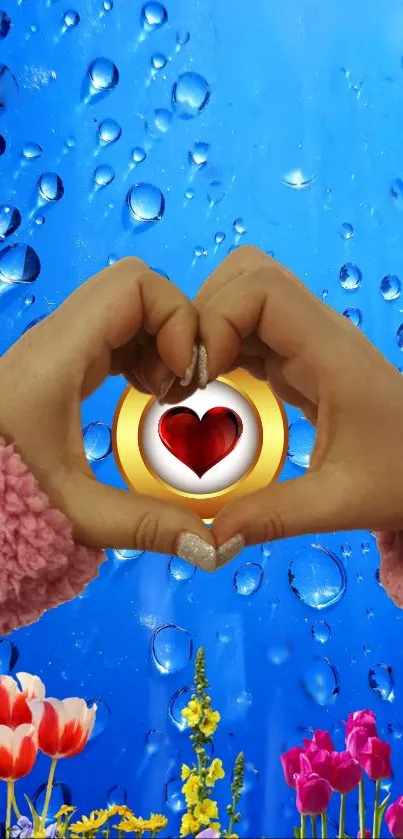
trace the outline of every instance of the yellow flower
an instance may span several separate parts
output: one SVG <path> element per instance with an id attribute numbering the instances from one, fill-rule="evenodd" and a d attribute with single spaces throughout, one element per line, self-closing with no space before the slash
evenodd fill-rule
<path id="1" fill-rule="evenodd" d="M 239 838 L 238 834 L 233 833 L 227 838 L 230 839 L 239 839 Z"/>
<path id="2" fill-rule="evenodd" d="M 149 820 L 149 830 L 156 833 L 162 830 L 166 827 L 168 823 L 168 819 L 163 815 L 157 814 L 152 813 Z"/>
<path id="3" fill-rule="evenodd" d="M 183 814 L 180 831 L 180 836 L 183 837 L 190 835 L 195 836 L 199 830 L 201 825 L 195 817 L 190 814 Z"/>
<path id="4" fill-rule="evenodd" d="M 93 811 L 89 817 L 83 816 L 81 821 L 76 822 L 70 826 L 70 830 L 79 833 L 87 833 L 92 832 L 100 827 L 104 825 L 108 817 L 105 811 Z"/>
<path id="5" fill-rule="evenodd" d="M 62 805 L 62 806 L 59 810 L 55 815 L 55 819 L 59 819 L 63 817 L 71 814 L 75 812 L 77 808 L 73 806 L 69 805 Z"/>
<path id="6" fill-rule="evenodd" d="M 220 832 L 221 827 L 220 823 L 216 822 L 212 823 L 208 826 L 212 829 L 210 830 L 216 830 L 214 831 Z"/>
<path id="7" fill-rule="evenodd" d="M 207 786 L 213 787 L 217 780 L 223 779 L 225 777 L 225 773 L 221 759 L 215 758 L 212 762 L 208 770 L 206 781 Z"/>
<path id="8" fill-rule="evenodd" d="M 200 778 L 196 775 L 191 775 L 182 787 L 182 791 L 185 795 L 186 801 L 189 806 L 196 804 L 198 800 L 198 796 L 201 784 Z"/>
<path id="9" fill-rule="evenodd" d="M 197 820 L 198 819 L 200 823 L 204 825 L 210 823 L 211 819 L 218 818 L 218 810 L 217 803 L 209 799 L 205 799 L 205 800 L 197 804 L 194 811 L 194 814 Z"/>
<path id="10" fill-rule="evenodd" d="M 108 808 L 107 812 L 108 818 L 119 815 L 126 818 L 132 816 L 133 814 L 130 808 L 125 805 L 119 805 L 115 804 Z"/>
<path id="11" fill-rule="evenodd" d="M 182 715 L 187 721 L 190 727 L 196 727 L 201 719 L 202 713 L 202 709 L 200 701 L 197 699 L 193 700 L 190 700 L 186 708 L 182 710 Z"/>
<path id="12" fill-rule="evenodd" d="M 181 779 L 183 780 L 187 780 L 191 773 L 191 771 L 190 767 L 185 764 L 182 764 L 181 771 Z"/>
<path id="13" fill-rule="evenodd" d="M 150 831 L 150 821 L 143 818 L 132 815 L 122 821 L 119 825 L 115 826 L 115 829 L 119 831 L 135 833 L 141 833 L 144 831 Z"/>
<path id="14" fill-rule="evenodd" d="M 220 715 L 218 711 L 214 711 L 207 709 L 204 714 L 203 718 L 199 724 L 200 731 L 207 737 L 211 736 L 216 731 L 218 722 L 220 721 Z"/>

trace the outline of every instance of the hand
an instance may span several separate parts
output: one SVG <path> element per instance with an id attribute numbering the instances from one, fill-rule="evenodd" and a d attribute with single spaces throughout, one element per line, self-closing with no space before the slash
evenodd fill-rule
<path id="1" fill-rule="evenodd" d="M 197 313 L 188 299 L 171 283 L 134 258 L 128 258 L 117 263 L 85 283 L 55 312 L 23 336 L 0 360 L 0 436 L 15 443 L 21 455 L 54 505 L 71 520 L 76 541 L 92 548 L 130 548 L 177 554 L 212 571 L 215 559 L 214 542 L 210 532 L 196 515 L 179 507 L 103 485 L 96 480 L 87 463 L 83 446 L 81 420 L 81 400 L 87 397 L 111 374 L 123 373 L 136 387 L 162 395 L 176 375 L 186 384 L 192 376 L 196 358 Z"/>
<path id="2" fill-rule="evenodd" d="M 255 248 L 246 247 L 235 250 L 204 284 L 195 301 L 200 316 L 199 332 L 207 353 L 208 380 L 240 365 L 258 378 L 266 380 L 282 400 L 299 408 L 316 427 L 317 434 L 309 468 L 303 477 L 272 485 L 226 506 L 215 519 L 212 530 L 219 546 L 218 555 L 221 563 L 231 558 L 243 546 L 303 534 L 358 529 L 395 530 L 403 527 L 403 384 L 401 375 L 369 342 L 358 329 L 315 297 L 285 268 Z"/>

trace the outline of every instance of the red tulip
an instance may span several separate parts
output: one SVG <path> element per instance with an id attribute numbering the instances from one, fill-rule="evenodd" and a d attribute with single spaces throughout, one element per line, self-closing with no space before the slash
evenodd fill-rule
<path id="1" fill-rule="evenodd" d="M 403 796 L 401 796 L 387 808 L 385 815 L 385 820 L 391 834 L 391 835 L 397 839 L 403 839 Z"/>
<path id="2" fill-rule="evenodd" d="M 298 746 L 295 746 L 280 756 L 280 759 L 282 766 L 286 783 L 294 789 L 296 785 L 295 780 L 296 775 L 301 771 L 300 760 L 300 756 L 304 751 L 302 747 Z"/>
<path id="3" fill-rule="evenodd" d="M 391 752 L 391 745 L 377 737 L 370 737 L 367 742 L 361 753 L 360 762 L 363 768 L 371 780 L 376 781 L 391 777 L 392 771 L 390 762 Z"/>
<path id="4" fill-rule="evenodd" d="M 27 700 L 32 699 L 43 699 L 45 695 L 45 687 L 39 677 L 26 673 L 18 673 L 17 677 L 22 689 L 20 689 L 16 681 L 10 676 L 0 676 L 0 725 L 4 725 L 12 728 L 16 728 L 23 723 L 32 723 L 32 713 L 28 706 Z"/>
<path id="5" fill-rule="evenodd" d="M 365 835 L 364 839 L 373 839 L 371 832 L 369 829 L 366 829 L 365 831 Z M 357 839 L 363 839 L 360 830 L 357 835 Z"/>
<path id="6" fill-rule="evenodd" d="M 311 745 L 306 749 L 304 754 L 309 762 L 310 770 L 326 780 L 330 781 L 331 767 L 331 753 L 324 749 L 318 749 L 315 745 Z"/>
<path id="7" fill-rule="evenodd" d="M 33 715 L 33 719 L 38 728 L 38 737 L 39 749 L 52 758 L 73 757 L 83 750 L 92 732 L 94 726 L 97 707 L 95 703 L 90 709 L 82 698 L 69 698 L 61 701 L 56 699 L 47 699 L 43 701 L 33 700 L 28 702 Z"/>
<path id="8" fill-rule="evenodd" d="M 322 730 L 315 730 L 312 737 L 312 740 L 304 739 L 303 741 L 305 748 L 309 748 L 311 745 L 315 745 L 318 749 L 325 750 L 329 752 L 334 752 L 334 747 L 333 742 L 329 732 Z"/>
<path id="9" fill-rule="evenodd" d="M 375 717 L 375 713 L 370 710 L 363 710 L 359 711 L 351 712 L 348 717 L 346 724 L 346 728 L 345 732 L 346 740 L 353 729 L 358 728 L 363 728 L 368 730 L 368 737 L 377 736 Z"/>
<path id="10" fill-rule="evenodd" d="M 346 794 L 352 791 L 358 784 L 362 775 L 362 769 L 358 761 L 352 757 L 348 751 L 337 752 L 333 751 L 331 755 L 331 768 L 330 775 L 328 779 L 333 789 L 342 794 Z"/>
<path id="11" fill-rule="evenodd" d="M 38 749 L 37 740 L 37 736 L 34 725 L 29 724 L 23 724 L 13 729 L 4 725 L 0 725 L 0 779 L 4 781 L 14 781 L 26 776 L 32 769 L 36 759 Z"/>
<path id="12" fill-rule="evenodd" d="M 302 772 L 296 776 L 296 788 L 297 792 L 296 805 L 299 813 L 313 816 L 318 815 L 324 812 L 328 806 L 332 796 L 332 789 L 329 783 L 326 779 L 320 777 L 315 773 L 309 771 L 309 763 L 303 754 L 300 759 Z"/>

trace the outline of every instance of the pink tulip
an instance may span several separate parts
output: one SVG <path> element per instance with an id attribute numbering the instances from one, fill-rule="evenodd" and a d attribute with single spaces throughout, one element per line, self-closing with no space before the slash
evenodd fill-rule
<path id="1" fill-rule="evenodd" d="M 331 753 L 324 749 L 319 749 L 314 745 L 310 745 L 304 752 L 305 756 L 309 762 L 310 767 L 310 771 L 315 773 L 326 780 L 330 781 L 331 767 Z"/>
<path id="2" fill-rule="evenodd" d="M 296 788 L 297 792 L 296 801 L 296 805 L 299 813 L 313 816 L 318 815 L 324 812 L 328 806 L 332 796 L 332 788 L 327 780 L 310 771 L 310 766 L 309 761 L 304 755 L 300 755 L 301 773 L 296 776 Z"/>
<path id="3" fill-rule="evenodd" d="M 348 717 L 346 724 L 346 729 L 345 733 L 346 739 L 354 728 L 364 728 L 368 730 L 368 737 L 377 736 L 375 717 L 375 713 L 370 710 L 363 710 L 359 711 L 351 712 Z"/>
<path id="4" fill-rule="evenodd" d="M 392 771 L 390 762 L 391 752 L 391 745 L 377 737 L 370 737 L 362 750 L 360 760 L 361 765 L 371 780 L 376 781 L 391 777 Z"/>
<path id="5" fill-rule="evenodd" d="M 366 829 L 365 832 L 365 839 L 373 839 L 372 836 L 371 831 L 368 829 Z M 357 835 L 357 839 L 363 839 L 360 830 Z"/>
<path id="6" fill-rule="evenodd" d="M 14 729 L 25 723 L 30 724 L 32 721 L 32 714 L 27 704 L 27 700 L 32 699 L 44 699 L 45 693 L 45 687 L 39 677 L 26 673 L 17 673 L 17 677 L 22 689 L 21 691 L 17 682 L 10 676 L 0 676 L 0 724 Z"/>
<path id="7" fill-rule="evenodd" d="M 301 771 L 300 760 L 300 756 L 305 750 L 299 746 L 295 746 L 280 756 L 280 759 L 282 766 L 286 783 L 294 789 L 296 785 L 295 780 L 296 775 Z"/>
<path id="8" fill-rule="evenodd" d="M 352 757 L 348 751 L 337 752 L 333 751 L 331 755 L 331 766 L 330 775 L 328 779 L 333 789 L 342 794 L 346 794 L 352 791 L 358 784 L 362 775 L 362 769 L 358 761 Z"/>
<path id="9" fill-rule="evenodd" d="M 29 724 L 22 724 L 13 729 L 4 725 L 0 725 L 0 779 L 4 781 L 14 781 L 24 777 L 31 771 L 36 760 L 38 748 L 37 741 L 37 736 L 34 725 Z"/>
<path id="10" fill-rule="evenodd" d="M 331 753 L 334 751 L 334 747 L 332 739 L 328 731 L 321 730 L 315 730 L 312 737 L 312 740 L 304 739 L 303 741 L 305 748 L 309 748 L 310 746 L 315 745 L 318 749 L 325 750 Z"/>
<path id="11" fill-rule="evenodd" d="M 358 727 L 351 730 L 351 731 L 346 738 L 346 746 L 349 754 L 361 763 L 361 754 L 366 745 L 370 735 L 367 728 Z"/>
<path id="12" fill-rule="evenodd" d="M 80 753 L 86 745 L 94 727 L 97 707 L 95 703 L 90 709 L 82 698 L 69 698 L 61 701 L 51 698 L 43 701 L 33 700 L 27 701 L 32 713 L 34 722 L 38 728 L 38 740 L 40 751 L 53 758 L 72 757 Z"/>
<path id="13" fill-rule="evenodd" d="M 387 808 L 385 815 L 385 820 L 391 835 L 397 839 L 403 839 L 403 796 L 401 796 Z"/>

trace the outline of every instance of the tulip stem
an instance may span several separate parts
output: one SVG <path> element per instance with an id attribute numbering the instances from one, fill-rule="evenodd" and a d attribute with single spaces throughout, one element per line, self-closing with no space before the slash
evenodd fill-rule
<path id="1" fill-rule="evenodd" d="M 365 837 L 365 802 L 364 781 L 362 777 L 359 783 L 359 817 L 360 833 L 361 837 Z"/>
<path id="2" fill-rule="evenodd" d="M 339 827 L 339 839 L 344 839 L 345 829 L 346 802 L 345 794 L 342 793 L 340 799 L 340 804 Z"/>
<path id="3" fill-rule="evenodd" d="M 13 780 L 12 785 L 12 805 L 14 809 L 17 819 L 21 819 L 21 814 L 17 805 L 16 799 L 15 796 L 15 783 Z"/>
<path id="4" fill-rule="evenodd" d="M 321 817 L 321 833 L 322 839 L 327 839 L 328 835 L 327 813 L 327 810 L 326 810 L 322 812 Z"/>
<path id="5" fill-rule="evenodd" d="M 306 839 L 306 816 L 305 814 L 301 814 L 301 824 L 300 835 L 300 839 Z"/>
<path id="6" fill-rule="evenodd" d="M 53 786 L 55 771 L 57 762 L 57 758 L 53 758 L 51 764 L 47 785 L 45 798 L 44 805 L 41 818 L 40 825 L 41 830 L 45 829 L 46 820 L 48 812 Z"/>
<path id="7" fill-rule="evenodd" d="M 316 816 L 311 816 L 311 823 L 312 835 L 312 839 L 317 839 L 317 831 L 316 820 Z"/>
<path id="8" fill-rule="evenodd" d="M 8 780 L 7 785 L 7 802 L 6 817 L 5 834 L 7 838 L 10 836 L 11 824 L 11 811 L 13 792 L 13 782 Z"/>
<path id="9" fill-rule="evenodd" d="M 373 824 L 372 835 L 373 839 L 378 839 L 380 830 L 379 819 L 379 815 L 380 791 L 380 781 L 376 781 L 375 790 L 374 810 L 373 817 Z"/>

